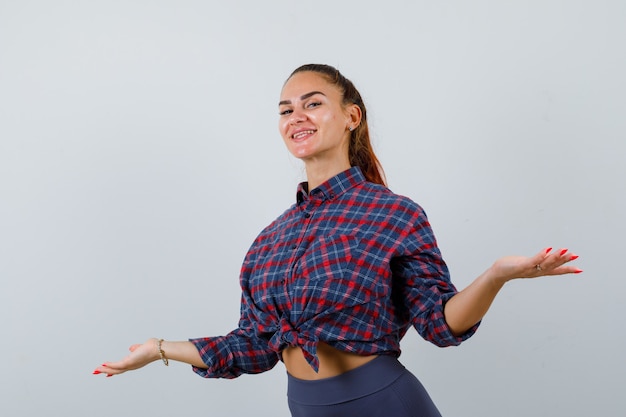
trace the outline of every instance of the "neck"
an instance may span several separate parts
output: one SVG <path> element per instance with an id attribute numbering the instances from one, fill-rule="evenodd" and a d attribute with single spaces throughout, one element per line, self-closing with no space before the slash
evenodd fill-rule
<path id="1" fill-rule="evenodd" d="M 345 160 L 337 161 L 307 161 L 305 164 L 308 186 L 309 191 L 312 190 L 333 177 L 344 171 L 348 170 L 351 166 L 347 158 Z"/>

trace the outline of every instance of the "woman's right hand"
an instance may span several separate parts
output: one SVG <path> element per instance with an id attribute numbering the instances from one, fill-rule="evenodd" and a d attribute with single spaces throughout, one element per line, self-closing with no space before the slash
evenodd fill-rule
<path id="1" fill-rule="evenodd" d="M 152 338 L 142 344 L 133 344 L 129 349 L 131 353 L 120 361 L 114 362 L 106 362 L 99 366 L 94 370 L 93 374 L 104 374 L 108 377 L 126 372 L 127 371 L 138 369 L 143 367 L 150 363 L 160 359 L 158 344 L 158 339 Z"/>

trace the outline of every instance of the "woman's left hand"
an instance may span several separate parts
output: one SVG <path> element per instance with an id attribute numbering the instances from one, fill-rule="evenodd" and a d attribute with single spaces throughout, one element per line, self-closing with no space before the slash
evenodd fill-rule
<path id="1" fill-rule="evenodd" d="M 484 317 L 497 294 L 507 281 L 517 278 L 534 278 L 549 275 L 577 274 L 583 270 L 568 264 L 579 257 L 565 249 L 560 249 L 553 252 L 552 248 L 548 248 L 531 257 L 515 256 L 507 256 L 499 259 L 487 270 L 467 287 L 449 299 L 444 308 L 445 319 L 454 335 L 462 335 Z"/>
<path id="2" fill-rule="evenodd" d="M 575 273 L 582 273 L 580 269 L 568 263 L 578 258 L 578 255 L 573 254 L 567 249 L 560 249 L 552 252 L 552 248 L 548 248 L 531 257 L 513 256 L 507 256 L 499 259 L 493 264 L 492 269 L 493 273 L 505 282 L 517 278 L 534 278 L 542 276 L 555 275 L 561 275 Z"/>

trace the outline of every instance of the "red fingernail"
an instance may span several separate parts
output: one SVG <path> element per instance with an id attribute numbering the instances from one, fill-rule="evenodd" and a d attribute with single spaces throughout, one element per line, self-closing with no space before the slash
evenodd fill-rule
<path id="1" fill-rule="evenodd" d="M 107 377 L 108 378 L 114 376 L 111 374 L 107 374 L 106 378 Z"/>
<path id="2" fill-rule="evenodd" d="M 546 249 L 545 253 L 548 254 L 551 250 L 552 252 L 552 247 L 550 247 Z"/>
<path id="3" fill-rule="evenodd" d="M 580 256 L 576 255 L 573 255 L 570 257 L 570 261 L 572 261 L 578 258 Z"/>
<path id="4" fill-rule="evenodd" d="M 569 251 L 567 250 L 569 249 L 562 249 L 560 253 L 560 256 L 562 256 Z"/>
<path id="5" fill-rule="evenodd" d="M 101 373 L 101 372 L 97 370 L 96 370 L 92 372 L 94 373 L 92 374 L 97 375 Z"/>
<path id="6" fill-rule="evenodd" d="M 577 274 L 579 273 L 581 273 L 584 271 L 580 269 L 577 269 L 573 272 Z"/>

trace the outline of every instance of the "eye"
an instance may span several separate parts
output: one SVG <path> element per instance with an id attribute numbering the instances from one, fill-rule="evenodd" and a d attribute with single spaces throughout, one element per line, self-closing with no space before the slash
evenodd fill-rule
<path id="1" fill-rule="evenodd" d="M 314 108 L 320 106 L 322 103 L 318 101 L 314 101 L 309 103 L 305 106 L 308 108 Z"/>
<path id="2" fill-rule="evenodd" d="M 292 110 L 290 109 L 283 109 L 285 110 L 280 110 L 279 113 L 280 116 L 284 116 L 292 113 Z"/>

